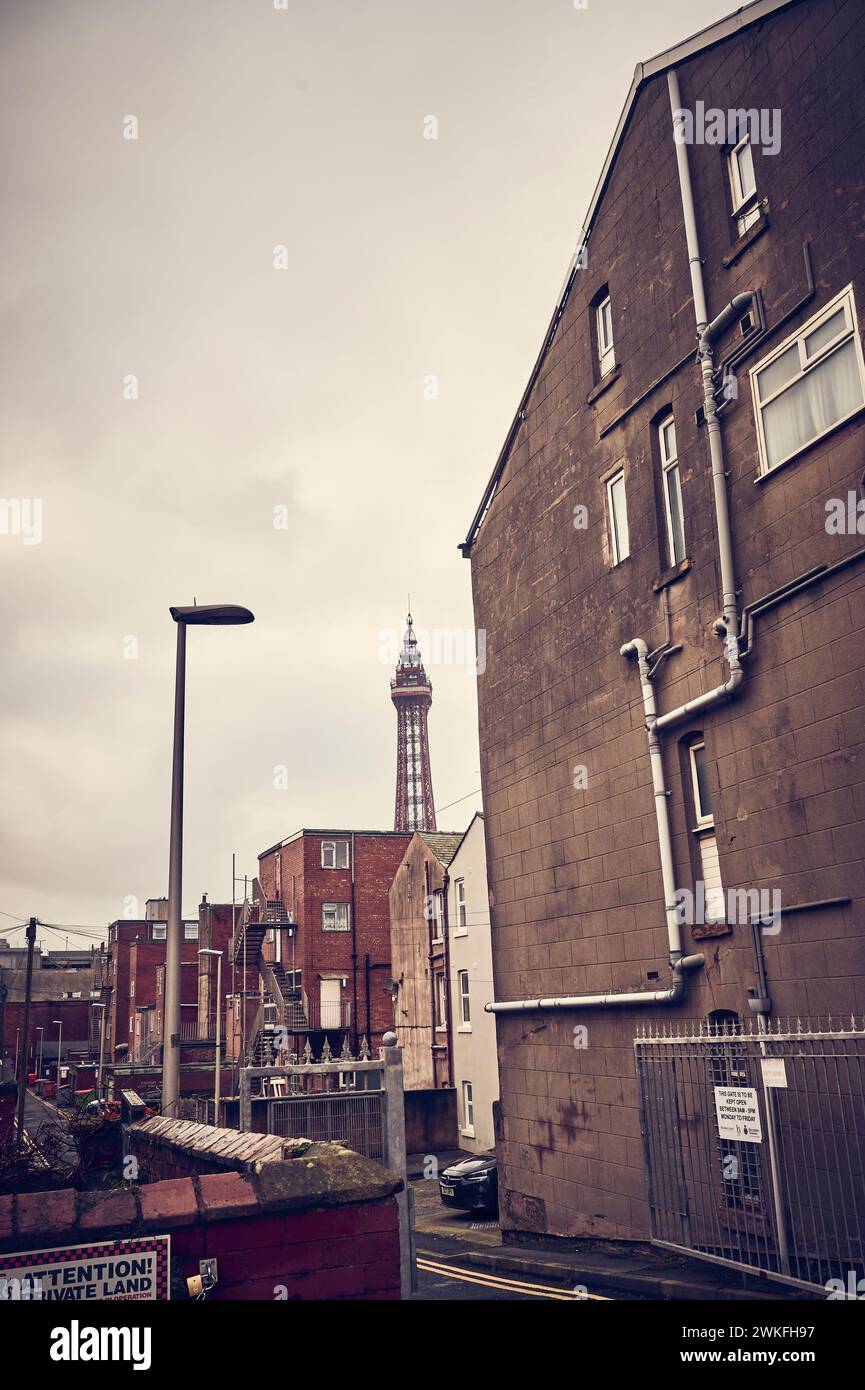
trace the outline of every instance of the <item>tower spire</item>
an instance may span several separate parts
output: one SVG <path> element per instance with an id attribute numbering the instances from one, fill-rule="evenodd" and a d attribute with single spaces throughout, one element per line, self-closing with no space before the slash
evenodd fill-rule
<path id="1" fill-rule="evenodd" d="M 430 762 L 427 721 L 432 699 L 432 687 L 426 675 L 413 625 L 412 615 L 409 610 L 395 677 L 391 681 L 391 698 L 397 712 L 397 770 L 394 825 L 395 831 L 436 830 L 436 824 Z"/>

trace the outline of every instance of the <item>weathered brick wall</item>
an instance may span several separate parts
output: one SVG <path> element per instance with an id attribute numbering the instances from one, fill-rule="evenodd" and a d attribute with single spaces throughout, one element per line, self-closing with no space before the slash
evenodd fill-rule
<path id="1" fill-rule="evenodd" d="M 312 1145 L 303 1158 L 261 1162 L 249 1173 L 227 1171 L 195 1174 L 115 1191 L 77 1193 L 71 1190 L 0 1197 L 0 1253 L 49 1248 L 154 1233 L 171 1235 L 172 1298 L 186 1299 L 186 1279 L 198 1273 L 201 1258 L 217 1257 L 219 1283 L 209 1296 L 216 1300 L 311 1300 L 316 1299 L 391 1300 L 400 1298 L 400 1254 L 396 1195 L 401 1181 L 374 1163 L 335 1145 Z"/>
<path id="2" fill-rule="evenodd" d="M 667 601 L 675 653 L 654 681 L 660 710 L 670 709 L 724 681 L 727 673 L 711 626 L 721 603 L 707 439 L 693 418 L 703 398 L 693 357 L 639 401 L 646 388 L 694 350 L 695 330 L 666 77 L 649 80 L 637 102 L 570 298 L 471 558 L 476 624 L 487 632 L 487 668 L 479 683 L 479 717 L 497 998 L 652 989 L 669 982 L 657 836 L 639 684 L 619 645 L 638 634 L 654 649 L 665 641 Z M 756 186 L 768 199 L 768 224 L 735 259 L 725 164 L 717 147 L 689 149 L 710 315 L 743 290 L 761 287 L 770 331 L 806 293 L 802 244 L 811 241 L 816 294 L 738 370 L 740 394 L 723 412 L 736 567 L 744 604 L 863 545 L 861 536 L 825 533 L 825 501 L 859 488 L 864 416 L 854 418 L 759 484 L 748 369 L 852 281 L 861 318 L 865 304 L 865 241 L 860 194 L 851 175 L 863 165 L 860 84 L 865 22 L 860 4 L 816 0 L 793 6 L 681 65 L 682 104 L 782 109 L 782 149 L 774 158 L 755 150 Z M 702 727 L 706 737 L 721 868 L 725 887 L 778 887 L 787 905 L 849 895 L 852 905 L 787 915 L 764 945 L 776 1013 L 810 1016 L 865 1010 L 865 961 L 861 933 L 865 804 L 861 659 L 864 567 L 860 563 L 805 591 L 758 621 L 742 696 L 676 732 L 664 745 L 678 881 L 690 882 L 692 839 L 677 741 Z M 505 1228 L 571 1235 L 646 1236 L 647 1211 L 632 1045 L 635 1029 L 652 1011 L 622 1010 L 498 1018 Z M 707 967 L 692 978 L 680 1018 L 727 1008 L 746 1018 L 754 971 L 747 926 L 699 942 L 685 930 L 685 949 L 707 951 Z M 667 406 L 675 410 L 689 561 L 676 576 L 667 575 L 651 426 Z M 618 375 L 595 399 L 590 305 L 605 282 L 612 293 Z M 631 557 L 612 569 L 604 521 L 604 478 L 621 463 L 625 467 Z M 588 1024 L 589 1048 L 575 1052 L 572 1028 Z M 718 361 L 739 341 L 735 326 L 719 344 Z M 574 529 L 576 505 L 588 507 L 588 530 Z M 577 765 L 587 768 L 587 789 L 573 787 Z"/>

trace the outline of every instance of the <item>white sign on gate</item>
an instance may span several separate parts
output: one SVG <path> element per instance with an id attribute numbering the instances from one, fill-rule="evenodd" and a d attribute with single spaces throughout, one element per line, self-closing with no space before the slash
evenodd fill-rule
<path id="1" fill-rule="evenodd" d="M 768 1088 L 787 1088 L 788 1085 L 784 1058 L 765 1058 L 761 1059 L 761 1069 L 764 1086 Z"/>
<path id="2" fill-rule="evenodd" d="M 747 1087 L 715 1087 L 714 1091 L 717 1119 L 720 1138 L 743 1142 L 762 1143 L 762 1134 L 756 1089 Z"/>

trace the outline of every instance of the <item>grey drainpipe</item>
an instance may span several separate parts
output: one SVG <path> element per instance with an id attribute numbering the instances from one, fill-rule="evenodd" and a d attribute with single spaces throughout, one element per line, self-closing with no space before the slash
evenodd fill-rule
<path id="1" fill-rule="evenodd" d="M 673 983 L 670 988 L 661 990 L 559 997 L 486 1003 L 485 1012 L 499 1014 L 626 1005 L 676 1004 L 685 996 L 685 971 L 704 964 L 703 954 L 681 958 L 672 965 Z"/>

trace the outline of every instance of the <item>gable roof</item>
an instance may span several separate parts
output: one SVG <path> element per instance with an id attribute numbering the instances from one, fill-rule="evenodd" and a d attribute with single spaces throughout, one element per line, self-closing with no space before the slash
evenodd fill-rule
<path id="1" fill-rule="evenodd" d="M 484 812 L 480 810 L 475 812 L 465 831 L 461 834 L 459 844 L 451 856 L 449 863 L 452 864 L 455 859 L 473 826 L 479 818 L 482 822 L 484 818 Z"/>
<path id="2" fill-rule="evenodd" d="M 465 539 L 457 546 L 465 558 L 470 558 L 470 551 L 495 492 L 526 411 L 531 394 L 553 340 L 570 294 L 581 253 L 587 242 L 640 91 L 647 81 L 784 8 L 799 0 L 754 0 L 747 5 L 643 63 L 637 63 L 632 82 L 588 210 L 543 343 L 503 446 Z"/>
<path id="3" fill-rule="evenodd" d="M 447 867 L 463 838 L 463 832 L 452 833 L 448 832 L 431 832 L 419 831 L 416 832 L 432 851 L 443 866 Z"/>

